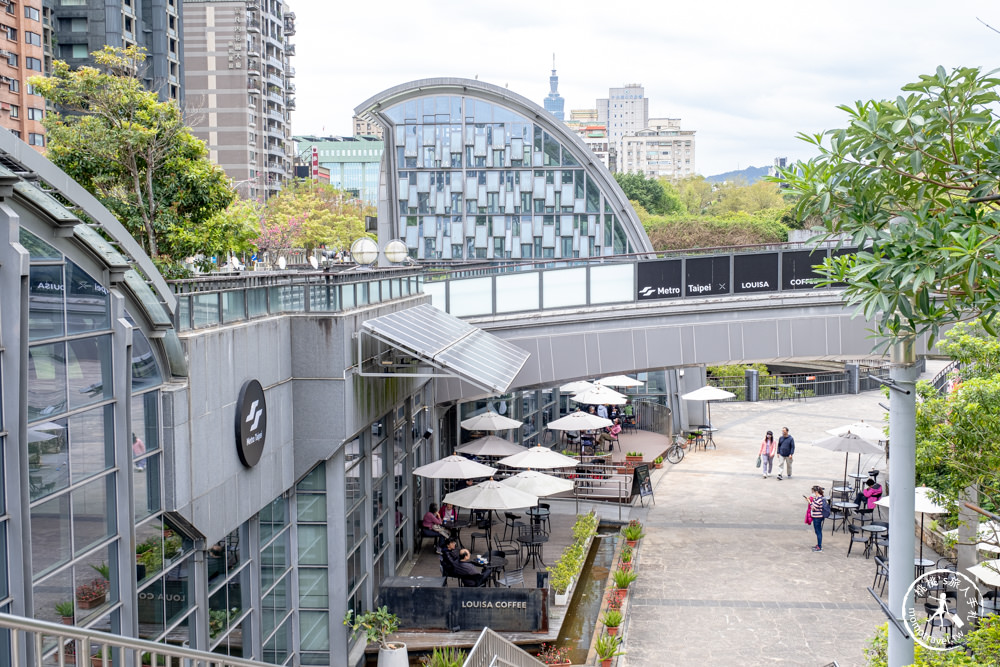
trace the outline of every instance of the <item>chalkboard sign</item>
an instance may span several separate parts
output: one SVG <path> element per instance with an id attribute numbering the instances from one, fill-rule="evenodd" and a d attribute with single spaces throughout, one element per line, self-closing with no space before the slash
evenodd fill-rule
<path id="1" fill-rule="evenodd" d="M 633 482 L 631 494 L 633 496 L 637 494 L 641 497 L 652 496 L 653 494 L 649 473 L 649 467 L 647 463 L 635 466 L 633 474 Z"/>

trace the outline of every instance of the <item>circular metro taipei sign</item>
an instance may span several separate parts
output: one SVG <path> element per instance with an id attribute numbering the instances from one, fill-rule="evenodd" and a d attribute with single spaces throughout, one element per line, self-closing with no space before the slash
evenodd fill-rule
<path id="1" fill-rule="evenodd" d="M 259 463 L 266 439 L 267 411 L 263 388 L 258 380 L 254 379 L 244 383 L 240 390 L 237 402 L 235 421 L 235 431 L 238 456 L 243 464 L 249 468 Z"/>

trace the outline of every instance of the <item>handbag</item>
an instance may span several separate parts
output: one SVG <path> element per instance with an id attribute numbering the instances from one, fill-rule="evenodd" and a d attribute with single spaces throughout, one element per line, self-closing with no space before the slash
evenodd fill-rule
<path id="1" fill-rule="evenodd" d="M 758 455 L 755 466 L 756 468 L 760 468 L 762 463 L 762 460 L 760 455 Z"/>
<path id="2" fill-rule="evenodd" d="M 812 524 L 813 519 L 811 513 L 812 504 L 811 499 L 806 509 L 805 519 L 804 520 L 805 524 Z"/>

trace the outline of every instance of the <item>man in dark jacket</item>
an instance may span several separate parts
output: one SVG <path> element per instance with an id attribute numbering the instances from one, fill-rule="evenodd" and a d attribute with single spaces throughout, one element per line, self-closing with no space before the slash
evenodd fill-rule
<path id="1" fill-rule="evenodd" d="M 787 477 L 792 478 L 792 461 L 795 448 L 795 443 L 794 438 L 790 435 L 787 427 L 782 427 L 782 436 L 779 436 L 777 453 L 780 458 L 777 465 L 779 472 L 777 479 L 779 480 L 783 479 L 782 470 L 784 464 Z"/>

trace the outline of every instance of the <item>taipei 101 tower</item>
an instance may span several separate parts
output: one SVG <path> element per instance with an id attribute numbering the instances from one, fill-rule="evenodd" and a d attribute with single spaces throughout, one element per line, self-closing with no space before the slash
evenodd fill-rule
<path id="1" fill-rule="evenodd" d="M 558 92 L 558 78 L 555 67 L 555 54 L 553 54 L 553 67 L 550 78 L 550 92 L 544 101 L 544 108 L 551 113 L 560 121 L 564 121 L 564 98 Z"/>

